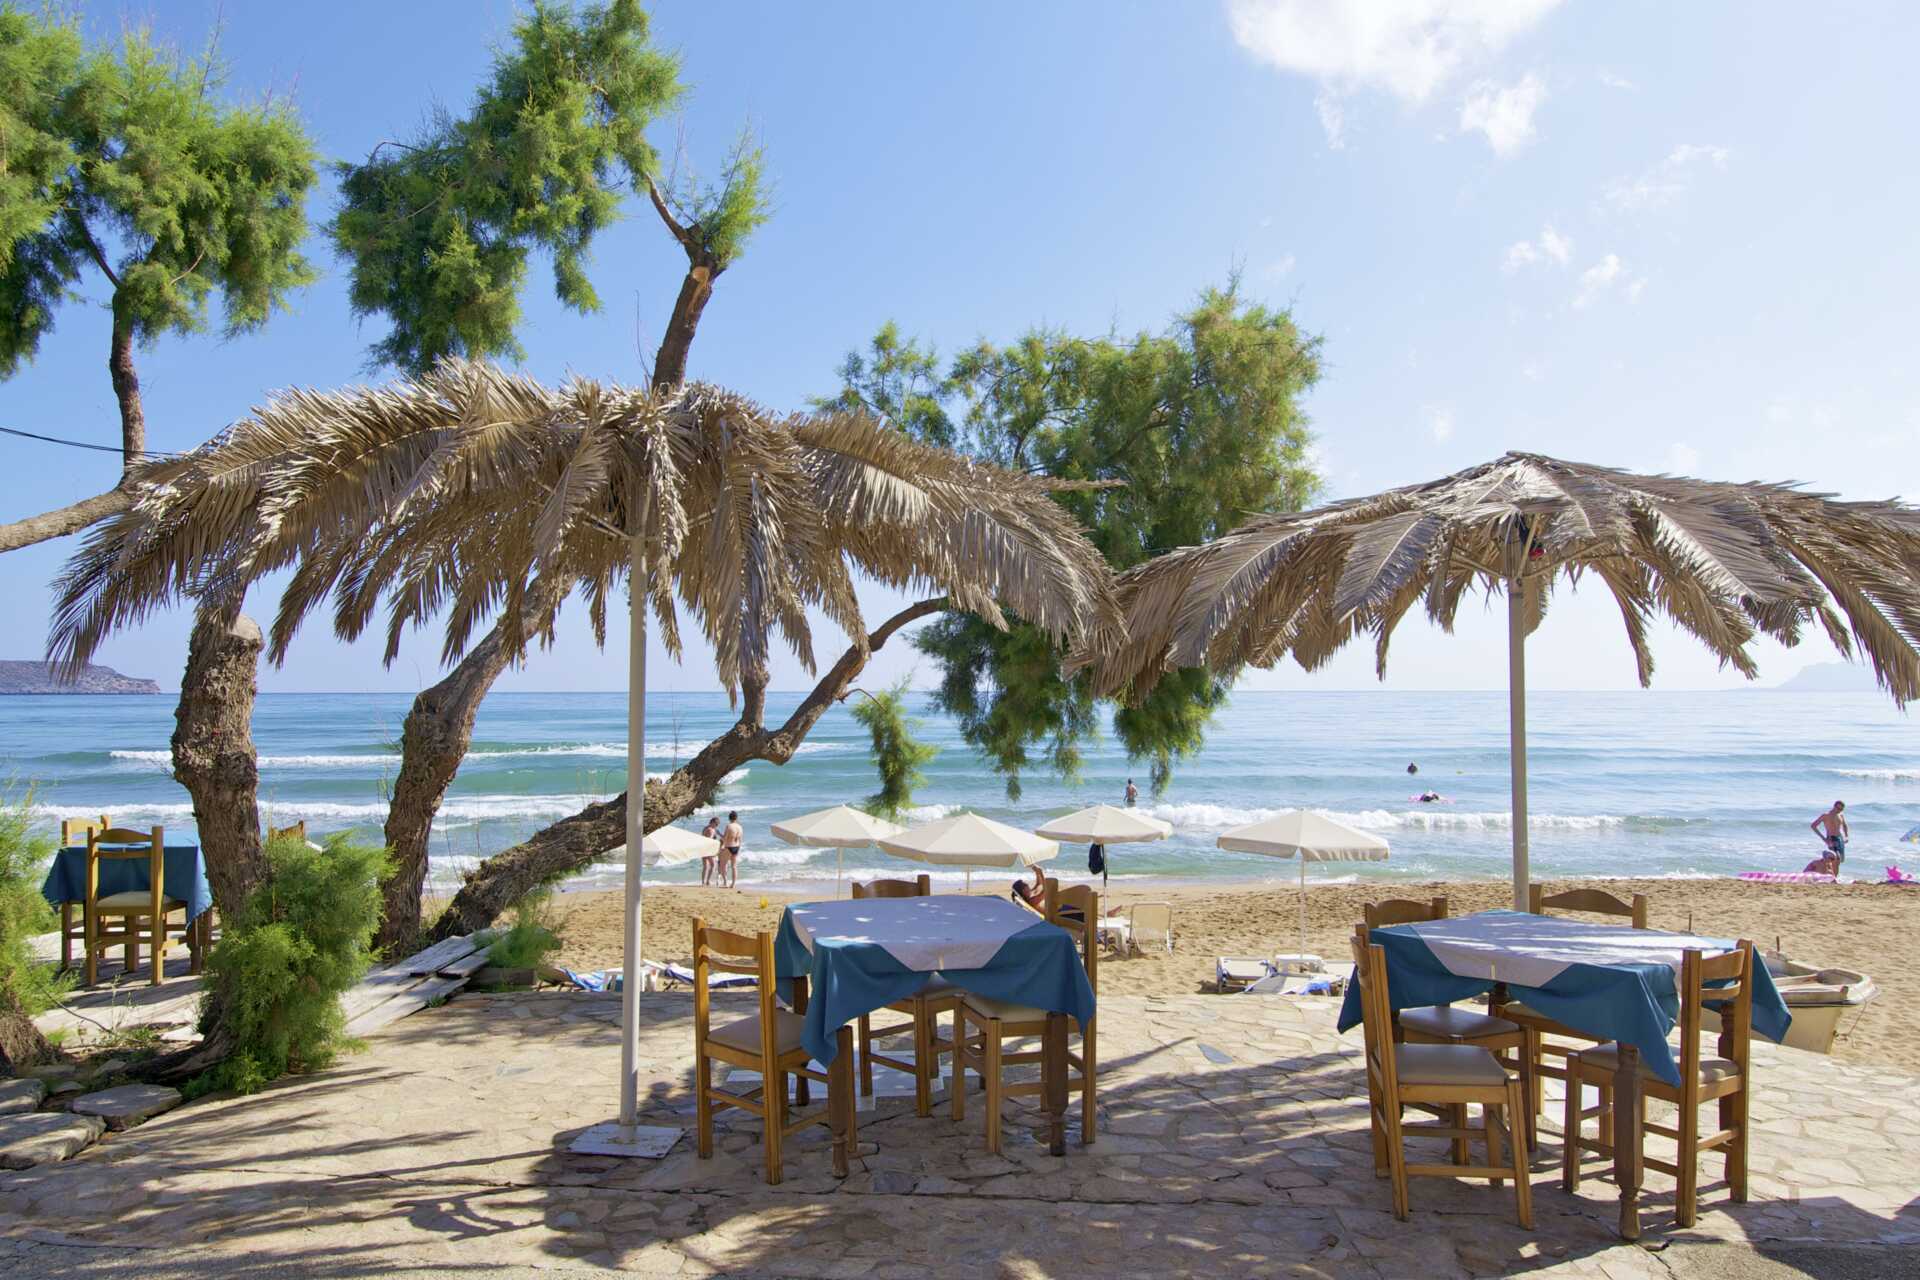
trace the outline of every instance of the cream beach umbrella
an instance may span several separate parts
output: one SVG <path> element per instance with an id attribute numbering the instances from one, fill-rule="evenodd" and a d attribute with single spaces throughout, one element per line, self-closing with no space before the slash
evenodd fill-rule
<path id="1" fill-rule="evenodd" d="M 1273 665 L 1290 654 L 1306 671 L 1318 668 L 1351 639 L 1372 635 L 1382 677 L 1392 630 L 1416 604 L 1448 632 L 1467 591 L 1505 595 L 1507 603 L 1513 892 L 1516 910 L 1528 907 L 1529 864 L 1524 641 L 1541 623 L 1555 585 L 1591 581 L 1616 601 L 1642 685 L 1652 683 L 1648 622 L 1662 614 L 1750 679 L 1758 673 L 1748 645 L 1762 633 L 1789 647 L 1815 628 L 1846 658 L 1858 647 L 1883 688 L 1902 706 L 1920 694 L 1920 510 L 1895 502 L 1842 502 L 1787 485 L 1651 476 L 1519 452 L 1438 479 L 1303 512 L 1260 515 L 1211 543 L 1171 551 L 1124 574 L 1118 584 L 1127 619 L 1127 643 L 1105 656 L 1076 654 L 1073 665 L 1094 667 L 1097 691 L 1137 701 L 1168 671 L 1204 666 L 1220 673 Z"/>
<path id="2" fill-rule="evenodd" d="M 864 411 L 780 415 L 710 384 L 638 389 L 576 377 L 556 389 L 475 360 L 445 358 L 427 373 L 378 388 L 284 391 L 194 451 L 129 467 L 130 508 L 95 525 L 59 579 L 47 657 L 67 672 L 79 670 L 108 635 L 182 599 L 218 616 L 237 613 L 248 587 L 269 576 L 283 583 L 268 652 L 278 662 L 306 618 L 324 611 L 343 640 L 379 625 L 392 663 L 409 628 L 444 622 L 447 662 L 490 645 L 504 665 L 553 635 L 562 604 L 579 597 L 596 641 L 625 595 L 629 641 L 625 980 L 619 1122 L 589 1129 L 572 1149 L 603 1154 L 665 1154 L 638 1143 L 640 847 L 647 824 L 643 753 L 649 609 L 667 652 L 678 657 L 682 611 L 710 642 L 720 683 L 741 697 L 742 717 L 730 733 L 775 760 L 792 741 L 763 722 L 772 645 L 781 640 L 813 671 L 810 617 L 823 616 L 851 637 L 869 637 L 855 589 L 859 577 L 924 596 L 927 611 L 970 611 L 1003 628 L 1007 609 L 1062 644 L 1106 654 L 1120 637 L 1108 566 L 1055 495 L 1074 486 L 925 446 Z M 655 794 L 682 806 L 694 798 L 683 790 Z"/>
<path id="3" fill-rule="evenodd" d="M 1051 860 L 1059 853 L 1059 843 L 976 814 L 966 813 L 918 826 L 879 841 L 879 847 L 888 854 L 934 866 L 956 866 L 966 868 L 966 887 L 969 892 L 972 868 L 1026 868 Z"/>
<path id="4" fill-rule="evenodd" d="M 882 839 L 899 835 L 906 828 L 844 804 L 772 824 L 772 833 L 790 845 L 814 848 L 833 848 L 836 853 L 836 899 L 840 889 L 843 853 L 846 849 L 873 847 Z"/>
<path id="5" fill-rule="evenodd" d="M 1173 830 L 1169 822 L 1140 814 L 1135 811 L 1106 804 L 1098 804 L 1051 820 L 1037 829 L 1036 834 L 1056 841 L 1105 845 L 1154 841 L 1167 838 Z"/>
<path id="6" fill-rule="evenodd" d="M 1220 835 L 1215 842 L 1221 849 L 1279 857 L 1299 858 L 1299 914 L 1301 954 L 1306 953 L 1306 913 L 1305 880 L 1307 862 L 1362 861 L 1387 861 L 1390 847 L 1385 839 L 1347 826 L 1318 813 L 1306 810 L 1289 810 L 1257 823 L 1236 827 Z"/>

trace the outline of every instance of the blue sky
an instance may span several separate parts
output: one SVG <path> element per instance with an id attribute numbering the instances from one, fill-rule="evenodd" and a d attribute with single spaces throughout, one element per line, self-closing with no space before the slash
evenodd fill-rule
<path id="1" fill-rule="evenodd" d="M 1042 323 L 1084 332 L 1159 328 L 1202 287 L 1240 271 L 1244 288 L 1326 337 L 1326 375 L 1309 400 L 1329 497 L 1427 479 L 1517 448 L 1626 467 L 1735 479 L 1795 479 L 1854 498 L 1895 496 L 1920 476 L 1920 372 L 1912 358 L 1920 172 L 1911 162 L 1920 8 L 1901 4 L 1633 4 L 1416 0 L 1343 7 L 1306 0 L 1172 5 L 803 6 L 660 3 L 654 34 L 682 54 L 691 98 L 655 140 L 710 168 L 746 122 L 760 133 L 776 185 L 776 214 L 718 286 L 692 353 L 692 373 L 788 409 L 831 387 L 837 362 L 888 317 L 945 351 Z M 318 21 L 302 6 L 224 5 L 230 94 L 290 96 L 327 157 L 353 158 L 413 128 L 437 102 L 462 107 L 515 12 L 504 0 L 379 5 L 340 0 Z M 191 447 L 278 387 L 359 382 L 374 328 L 354 325 L 339 264 L 317 237 L 309 252 L 326 274 L 262 333 L 234 340 L 168 338 L 139 357 L 152 448 Z M 527 298 L 526 370 L 639 381 L 677 287 L 683 260 L 643 206 L 596 244 L 592 273 L 606 310 L 583 318 L 559 308 L 540 274 Z M 97 280 L 27 369 L 0 388 L 0 424 L 109 443 L 118 441 Z M 1602 599 L 1564 594 L 1529 650 L 1534 684 L 1562 688 L 1631 688 L 1634 666 Z M 1392 688 L 1504 687 L 1503 612 L 1469 610 L 1451 638 L 1410 619 L 1395 641 Z M 413 690 L 437 678 L 438 636 L 423 635 L 386 671 L 376 641 L 350 647 L 311 627 L 263 689 Z M 98 491 L 117 467 L 111 457 L 10 439 L 0 443 L 0 512 L 23 514 Z M 0 656 L 35 657 L 44 646 L 48 588 L 72 541 L 0 556 Z M 580 617 L 501 689 L 622 688 L 625 646 L 595 652 Z M 173 684 L 189 619 L 174 613 L 110 641 L 100 661 Z M 83 5 L 90 33 L 109 38 L 129 18 L 197 48 L 220 6 L 195 0 L 136 9 Z M 1656 688 L 1740 684 L 1683 636 L 1659 641 Z M 1311 679 L 1292 669 L 1248 676 L 1253 687 L 1372 687 L 1372 652 L 1361 645 Z M 713 688 L 705 654 L 691 648 L 682 666 L 652 661 L 654 689 Z M 1818 640 L 1793 653 L 1759 650 L 1768 683 L 1833 654 Z M 903 646 L 882 656 L 887 673 L 916 669 Z M 316 227 L 334 207 L 329 181 L 310 206 Z M 807 683 L 789 660 L 775 686 Z"/>

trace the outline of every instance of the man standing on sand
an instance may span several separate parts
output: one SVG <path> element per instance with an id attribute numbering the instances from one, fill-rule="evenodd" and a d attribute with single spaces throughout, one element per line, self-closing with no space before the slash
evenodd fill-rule
<path id="1" fill-rule="evenodd" d="M 1132 778 L 1128 778 L 1125 789 L 1125 802 L 1128 807 L 1135 806 L 1138 796 L 1138 790 Z"/>
<path id="2" fill-rule="evenodd" d="M 718 855 L 717 849 L 715 854 L 702 857 L 702 886 L 709 885 L 714 877 Z M 713 814 L 701 833 L 703 837 L 719 842 L 721 833 L 721 826 L 718 814 Z"/>
<path id="3" fill-rule="evenodd" d="M 1807 870 L 1837 876 L 1845 855 L 1846 844 L 1850 837 L 1850 829 L 1844 815 L 1844 802 L 1836 800 L 1830 809 L 1816 818 L 1810 825 L 1811 829 L 1822 837 L 1828 851 L 1825 856 L 1808 865 Z"/>
<path id="4" fill-rule="evenodd" d="M 721 841 L 722 846 L 720 872 L 727 886 L 737 890 L 737 865 L 744 839 L 744 831 L 738 820 L 738 811 L 730 811 Z"/>

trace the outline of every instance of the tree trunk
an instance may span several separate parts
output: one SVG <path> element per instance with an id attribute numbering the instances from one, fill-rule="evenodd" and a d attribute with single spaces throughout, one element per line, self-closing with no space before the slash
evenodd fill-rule
<path id="1" fill-rule="evenodd" d="M 706 804 L 727 774 L 754 758 L 784 765 L 829 706 L 842 699 L 875 653 L 903 626 L 947 609 L 945 598 L 918 602 L 897 614 L 846 651 L 777 731 L 763 726 L 764 688 L 747 688 L 740 720 L 662 783 L 648 782 L 644 818 L 647 833 L 686 816 Z M 465 934 L 487 926 L 529 891 L 587 867 L 624 842 L 626 793 L 564 819 L 488 859 L 470 875 L 432 932 L 435 940 Z"/>
<path id="2" fill-rule="evenodd" d="M 24 1069 L 51 1061 L 58 1056 L 58 1051 L 40 1032 L 9 991 L 0 988 L 0 1076 L 17 1075 Z"/>
<path id="3" fill-rule="evenodd" d="M 429 843 L 433 821 L 471 741 L 477 711 L 489 688 L 508 664 L 506 648 L 497 625 L 443 680 L 417 696 L 404 722 L 401 762 L 385 827 L 385 839 L 393 858 L 393 870 L 383 886 L 383 915 L 374 948 L 389 953 L 416 940 L 421 928 L 421 901 L 428 869 Z"/>
<path id="4" fill-rule="evenodd" d="M 238 614 L 231 619 L 203 608 L 192 633 L 172 743 L 174 774 L 192 796 L 202 851 L 215 902 L 222 912 L 234 912 L 266 876 L 257 803 L 258 768 L 249 725 L 256 692 L 257 660 L 263 646 L 262 632 L 254 620 Z"/>
<path id="5" fill-rule="evenodd" d="M 675 303 L 664 338 L 657 352 L 653 383 L 656 388 L 674 387 L 684 382 L 690 346 L 719 271 L 708 262 L 696 259 L 690 263 Z"/>
<path id="6" fill-rule="evenodd" d="M 125 488 L 117 488 L 62 508 L 0 525 L 0 553 L 31 545 L 80 531 L 99 521 L 128 510 L 132 504 L 132 494 Z"/>
<path id="7" fill-rule="evenodd" d="M 144 415 L 137 372 L 133 359 L 134 325 L 116 287 L 113 312 L 114 318 L 108 365 L 111 380 L 121 417 L 123 448 L 123 474 L 144 458 L 146 441 Z"/>

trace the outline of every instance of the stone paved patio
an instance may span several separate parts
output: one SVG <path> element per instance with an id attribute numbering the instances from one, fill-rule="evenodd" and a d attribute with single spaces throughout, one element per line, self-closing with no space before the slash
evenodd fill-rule
<path id="1" fill-rule="evenodd" d="M 1107 998 L 1101 1006 L 1104 1130 L 1097 1145 L 1050 1159 L 1032 1137 L 1039 1115 L 1014 1104 L 1004 1157 L 985 1154 L 976 1105 L 964 1126 L 913 1117 L 910 1101 L 886 1099 L 858 1116 L 867 1152 L 844 1183 L 830 1177 L 824 1130 L 795 1139 L 780 1188 L 761 1184 L 751 1117 L 725 1123 L 715 1160 L 697 1161 L 689 1137 L 663 1162 L 625 1162 L 567 1154 L 570 1137 L 607 1116 L 617 1085 L 617 998 L 554 994 L 464 997 L 402 1021 L 336 1068 L 248 1098 L 191 1104 L 109 1139 L 66 1164 L 0 1175 L 0 1241 L 18 1253 L 83 1243 L 100 1259 L 130 1244 L 157 1275 L 184 1261 L 219 1274 L 366 1275 L 387 1269 L 614 1266 L 649 1275 L 914 1276 L 1447 1276 L 1516 1273 L 1623 1278 L 1700 1273 L 1672 1265 L 1694 1248 L 1727 1243 L 1761 1253 L 1852 1245 L 1848 1257 L 1911 1259 L 1920 1240 L 1920 1081 L 1762 1045 L 1752 1203 L 1731 1206 L 1710 1160 L 1696 1228 L 1672 1227 L 1670 1181 L 1650 1173 L 1644 1248 L 1618 1242 L 1612 1184 L 1588 1181 L 1577 1198 L 1559 1191 L 1557 1139 L 1544 1134 L 1535 1172 L 1536 1231 L 1513 1225 L 1511 1190 L 1423 1179 L 1413 1187 L 1413 1222 L 1392 1221 L 1386 1185 L 1372 1178 L 1355 1037 L 1335 1036 L 1331 1004 L 1256 997 Z M 691 1126 L 689 996 L 646 995 L 647 1120 Z"/>

